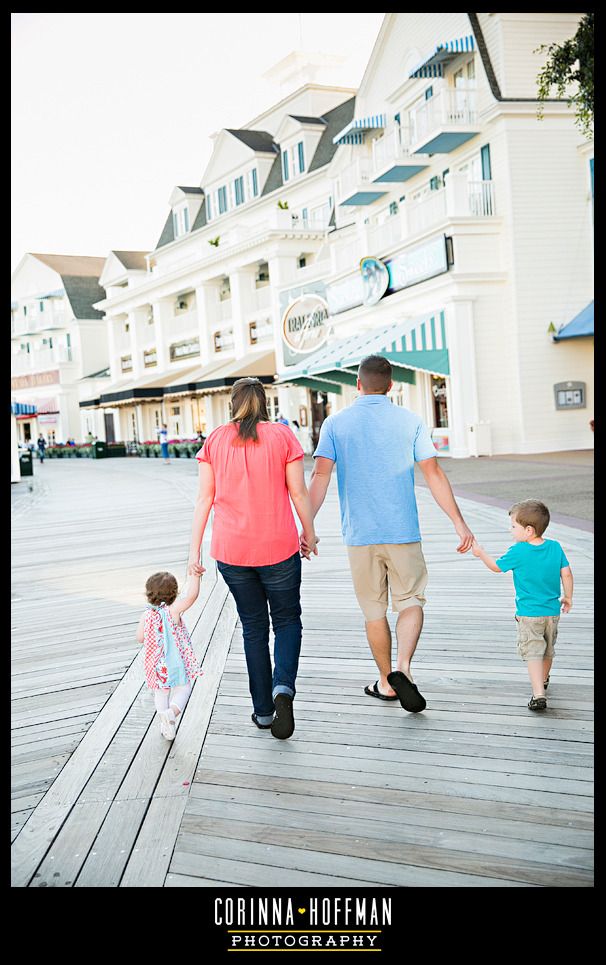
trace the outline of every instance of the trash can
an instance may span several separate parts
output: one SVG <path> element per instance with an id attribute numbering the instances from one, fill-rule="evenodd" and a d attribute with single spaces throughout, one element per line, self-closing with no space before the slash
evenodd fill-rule
<path id="1" fill-rule="evenodd" d="M 19 455 L 19 461 L 20 473 L 22 477 L 27 476 L 33 476 L 33 460 L 31 451 L 21 451 Z"/>
<path id="2" fill-rule="evenodd" d="M 96 459 L 105 458 L 107 457 L 107 443 L 103 441 L 96 441 L 92 443 L 91 452 L 92 458 Z"/>

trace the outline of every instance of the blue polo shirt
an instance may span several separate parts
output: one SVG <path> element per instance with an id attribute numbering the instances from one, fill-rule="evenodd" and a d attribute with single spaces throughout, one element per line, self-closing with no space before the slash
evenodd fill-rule
<path id="1" fill-rule="evenodd" d="M 414 487 L 414 462 L 436 457 L 436 451 L 427 428 L 417 415 L 409 410 L 395 405 L 384 395 L 362 395 L 348 408 L 326 418 L 322 426 L 319 441 L 313 456 L 329 458 L 336 463 L 343 538 L 347 545 L 356 546 L 377 544 L 418 542 L 421 538 Z"/>
<path id="2" fill-rule="evenodd" d="M 525 542 L 516 543 L 509 548 L 506 553 L 495 561 L 501 572 L 513 571 L 517 616 L 539 617 L 560 614 L 561 607 L 560 598 L 561 569 L 570 565 L 559 542 L 546 539 L 542 544 L 535 545 Z"/>

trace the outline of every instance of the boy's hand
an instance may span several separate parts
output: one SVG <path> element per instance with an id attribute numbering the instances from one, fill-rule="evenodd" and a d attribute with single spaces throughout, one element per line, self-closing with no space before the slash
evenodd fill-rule
<path id="1" fill-rule="evenodd" d="M 188 564 L 187 571 L 187 576 L 196 576 L 201 578 L 204 572 L 206 572 L 205 568 L 198 563 L 193 562 Z"/>
<path id="2" fill-rule="evenodd" d="M 320 540 L 320 538 L 315 535 L 313 537 L 307 536 L 307 538 L 302 530 L 299 537 L 300 541 L 300 553 L 303 558 L 310 559 L 312 553 L 317 556 L 318 552 L 317 545 Z"/>
<path id="3" fill-rule="evenodd" d="M 572 606 L 572 599 L 564 596 L 561 600 L 561 608 L 563 613 L 568 613 Z"/>
<path id="4" fill-rule="evenodd" d="M 472 549 L 472 553 L 475 557 L 479 558 L 481 554 L 481 548 L 477 542 L 474 537 L 474 539 L 471 548 Z"/>

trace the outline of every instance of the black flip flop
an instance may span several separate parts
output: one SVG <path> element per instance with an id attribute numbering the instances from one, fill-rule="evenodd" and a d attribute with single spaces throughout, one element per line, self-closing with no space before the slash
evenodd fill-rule
<path id="1" fill-rule="evenodd" d="M 396 692 L 402 706 L 407 712 L 416 713 L 422 711 L 426 708 L 426 702 L 424 698 L 420 693 L 416 685 L 406 677 L 405 673 L 398 671 L 394 671 L 387 676 L 388 683 Z"/>
<path id="2" fill-rule="evenodd" d="M 387 701 L 393 701 L 399 699 L 397 695 L 393 696 L 388 696 L 381 693 L 378 688 L 378 679 L 373 685 L 372 689 L 368 686 L 364 687 L 364 692 L 366 695 Z"/>
<path id="3" fill-rule="evenodd" d="M 271 728 L 271 723 L 267 724 L 261 724 L 258 720 L 257 716 L 254 712 L 251 716 L 251 719 L 259 729 L 267 729 Z"/>
<path id="4" fill-rule="evenodd" d="M 293 711 L 293 697 L 283 693 L 278 693 L 274 699 L 275 711 L 274 719 L 270 726 L 272 735 L 278 739 L 288 739 L 294 731 L 295 725 Z"/>

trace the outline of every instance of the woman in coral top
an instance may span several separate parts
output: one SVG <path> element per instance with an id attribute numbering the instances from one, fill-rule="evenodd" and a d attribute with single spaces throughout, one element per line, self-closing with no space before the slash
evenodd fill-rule
<path id="1" fill-rule="evenodd" d="M 243 629 L 244 646 L 254 711 L 251 718 L 259 728 L 270 728 L 274 738 L 288 739 L 294 731 L 293 703 L 302 633 L 300 597 L 301 551 L 306 558 L 318 552 L 309 496 L 304 480 L 303 449 L 288 425 L 270 422 L 264 387 L 257 378 L 243 378 L 234 383 L 231 392 L 233 420 L 211 432 L 197 456 L 199 463 L 199 491 L 193 519 L 188 568 L 189 574 L 200 575 L 200 549 L 210 510 L 215 508 L 210 552 L 234 598 Z M 301 523 L 306 547 L 302 552 L 289 495 Z M 270 616 L 275 638 L 273 673 L 269 649 Z"/>

